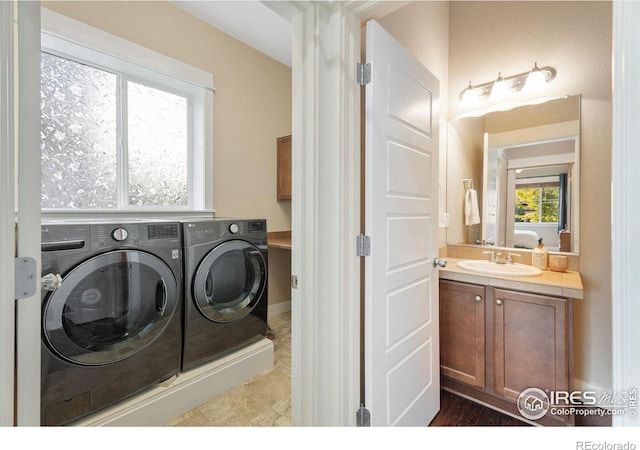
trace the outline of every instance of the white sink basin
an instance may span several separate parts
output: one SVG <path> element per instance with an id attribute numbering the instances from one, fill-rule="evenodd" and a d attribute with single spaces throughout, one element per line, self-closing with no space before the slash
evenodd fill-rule
<path id="1" fill-rule="evenodd" d="M 534 276 L 538 276 L 542 274 L 541 270 L 535 267 L 523 264 L 516 263 L 510 264 L 499 264 L 485 260 L 465 260 L 457 262 L 457 266 L 463 269 L 473 272 L 482 274 L 504 276 L 530 277 Z"/>

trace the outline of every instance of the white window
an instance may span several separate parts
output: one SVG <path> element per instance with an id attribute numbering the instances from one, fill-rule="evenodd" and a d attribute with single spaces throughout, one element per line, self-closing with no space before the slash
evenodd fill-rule
<path id="1" fill-rule="evenodd" d="M 43 9 L 41 68 L 41 203 L 44 212 L 131 212 L 212 211 L 212 75 L 104 32 Z"/>
<path id="2" fill-rule="evenodd" d="M 531 179 L 516 180 L 515 199 L 515 222 L 542 223 L 558 223 L 560 214 L 561 204 L 561 193 L 559 176 L 553 176 L 549 177 L 542 177 Z"/>

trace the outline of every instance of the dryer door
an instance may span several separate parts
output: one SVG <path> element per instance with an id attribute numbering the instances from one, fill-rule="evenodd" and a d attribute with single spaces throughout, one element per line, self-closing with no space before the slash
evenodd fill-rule
<path id="1" fill-rule="evenodd" d="M 119 250 L 98 255 L 78 265 L 65 276 L 60 287 L 45 299 L 43 311 L 43 332 L 49 347 L 59 356 L 68 361 L 82 365 L 103 365 L 122 360 L 138 352 L 155 340 L 167 325 L 176 308 L 178 300 L 177 281 L 169 267 L 160 259 L 146 252 L 130 250 Z"/>
<path id="2" fill-rule="evenodd" d="M 203 259 L 196 272 L 193 283 L 193 294 L 196 305 L 200 311 L 206 318 L 215 322 L 230 322 L 241 319 L 250 313 L 260 300 L 266 287 L 267 281 L 266 262 L 259 249 L 248 242 L 240 240 L 231 240 L 218 245 Z"/>

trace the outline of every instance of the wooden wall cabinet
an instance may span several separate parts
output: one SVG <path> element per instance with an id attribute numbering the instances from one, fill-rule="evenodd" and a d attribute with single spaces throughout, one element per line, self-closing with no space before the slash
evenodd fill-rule
<path id="1" fill-rule="evenodd" d="M 277 200 L 291 200 L 292 186 L 292 166 L 291 143 L 291 135 L 277 138 Z"/>
<path id="2" fill-rule="evenodd" d="M 444 280 L 440 280 L 440 338 L 442 386 L 450 391 L 474 398 L 499 410 L 521 417 L 517 408 L 516 401 L 523 390 L 532 387 L 550 391 L 573 391 L 573 299 L 557 297 Z M 535 422 L 544 425 L 573 425 L 574 417 L 547 415 Z"/>

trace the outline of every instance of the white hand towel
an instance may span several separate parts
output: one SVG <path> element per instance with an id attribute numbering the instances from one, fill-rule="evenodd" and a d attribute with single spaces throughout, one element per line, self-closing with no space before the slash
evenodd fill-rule
<path id="1" fill-rule="evenodd" d="M 450 215 L 445 210 L 444 205 L 444 201 L 441 184 L 439 183 L 439 228 L 445 228 L 449 227 Z"/>
<path id="2" fill-rule="evenodd" d="M 465 196 L 465 226 L 474 225 L 480 223 L 480 219 L 478 203 L 477 195 L 477 191 L 473 189 L 467 189 Z"/>

